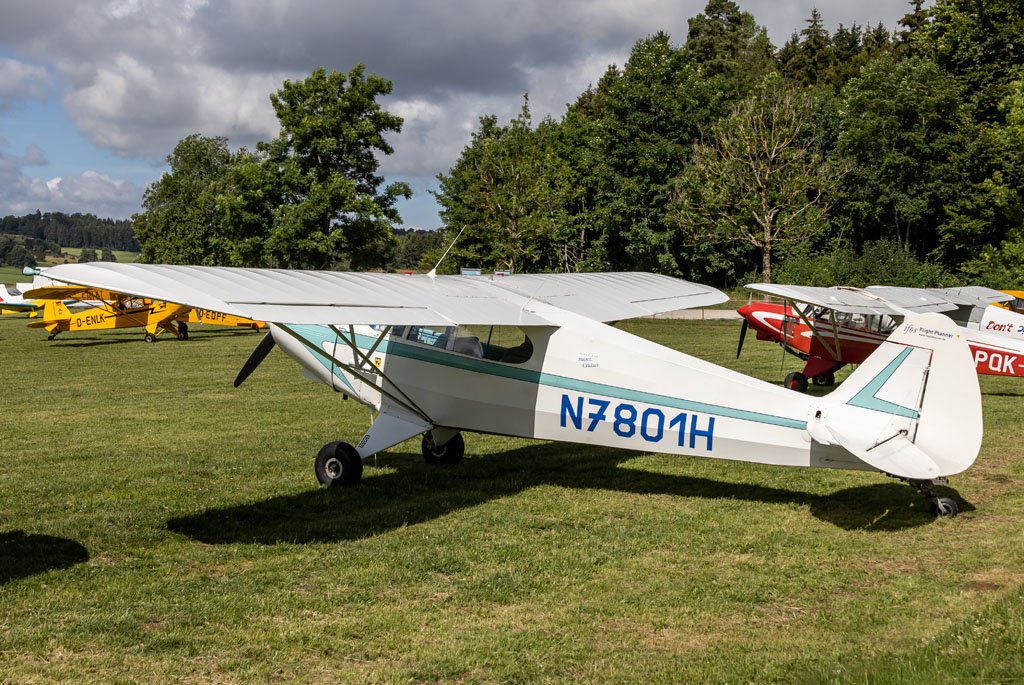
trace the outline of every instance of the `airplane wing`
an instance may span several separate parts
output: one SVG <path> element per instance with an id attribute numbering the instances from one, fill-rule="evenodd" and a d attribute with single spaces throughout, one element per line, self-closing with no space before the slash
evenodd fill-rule
<path id="1" fill-rule="evenodd" d="M 869 286 L 867 290 L 878 293 L 887 300 L 897 298 L 913 298 L 928 295 L 942 299 L 957 307 L 964 306 L 979 306 L 984 307 L 991 304 L 1013 300 L 1013 296 L 1000 291 L 980 286 L 969 286 L 954 288 L 937 288 L 923 289 L 887 286 Z"/>
<path id="2" fill-rule="evenodd" d="M 25 294 L 25 299 L 38 300 L 52 300 L 101 299 L 108 300 L 115 299 L 120 295 L 104 289 L 82 287 L 78 285 L 52 285 L 30 289 Z"/>
<path id="3" fill-rule="evenodd" d="M 626 273 L 541 274 L 515 275 L 495 279 L 495 285 L 532 299 L 536 299 L 598 321 L 606 322 L 653 315 L 683 309 L 708 306 L 727 301 L 729 297 L 717 289 L 658 274 L 630 272 Z"/>
<path id="4" fill-rule="evenodd" d="M 745 286 L 749 289 L 789 300 L 828 308 L 840 312 L 853 314 L 903 316 L 909 311 L 917 313 L 951 311 L 958 307 L 947 299 L 924 290 L 904 288 L 893 288 L 888 290 L 913 292 L 880 292 L 877 288 L 865 289 L 842 287 L 821 287 L 785 285 L 766 283 L 756 283 Z"/>
<path id="5" fill-rule="evenodd" d="M 663 311 L 661 307 L 675 308 L 728 299 L 719 291 L 668 277 L 645 274 L 564 274 L 500 277 L 437 276 L 292 270 L 131 264 L 95 262 L 86 264 L 68 264 L 49 268 L 47 276 L 57 281 L 110 290 L 265 321 L 296 324 L 487 325 L 551 326 L 556 324 L 528 308 L 533 299 L 590 317 L 609 315 L 611 320 Z"/>

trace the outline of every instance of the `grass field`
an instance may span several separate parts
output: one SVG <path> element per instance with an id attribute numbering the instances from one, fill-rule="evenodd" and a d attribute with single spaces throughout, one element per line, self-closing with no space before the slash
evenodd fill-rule
<path id="1" fill-rule="evenodd" d="M 6 266 L 0 266 L 0 284 L 13 284 L 17 282 L 25 282 L 31 280 L 31 278 L 23 275 L 22 268 L 20 267 Z"/>
<path id="2" fill-rule="evenodd" d="M 328 439 L 357 440 L 369 422 L 368 410 L 300 377 L 299 368 L 276 350 L 240 389 L 230 382 L 260 336 L 254 333 L 193 327 L 191 341 L 144 344 L 138 331 L 60 337 L 51 343 L 19 317 L 0 318 L 0 446 L 0 681 L 8 682 L 715 682 L 987 682 L 1024 680 L 1024 453 L 1020 438 L 1024 382 L 983 378 L 986 437 L 977 465 L 951 482 L 963 512 L 955 519 L 932 520 L 920 495 L 880 474 L 768 467 L 467 434 L 467 456 L 457 468 L 429 467 L 412 440 L 368 462 L 361 487 L 327 492 L 315 485 L 312 457 Z M 742 359 L 733 361 L 739 322 L 640 321 L 623 325 L 638 334 L 776 382 L 781 378 L 779 348 L 748 339 Z"/>
<path id="3" fill-rule="evenodd" d="M 118 250 L 114 250 L 113 252 L 116 259 L 119 263 L 132 263 L 138 260 L 139 256 L 139 252 L 133 252 Z M 83 248 L 69 247 L 62 247 L 61 249 L 63 252 L 76 258 L 80 256 Z M 99 255 L 102 251 L 100 249 L 96 249 L 96 253 Z"/>

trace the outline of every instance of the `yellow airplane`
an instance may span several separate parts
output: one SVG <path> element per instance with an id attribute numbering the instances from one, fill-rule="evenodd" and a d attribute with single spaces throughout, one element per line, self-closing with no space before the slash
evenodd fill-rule
<path id="1" fill-rule="evenodd" d="M 134 297 L 113 291 L 75 286 L 47 286 L 28 291 L 25 297 L 43 302 L 42 318 L 26 325 L 31 328 L 43 328 L 49 333 L 48 340 L 52 340 L 61 332 L 107 330 L 136 327 L 145 328 L 145 342 L 155 342 L 159 334 L 167 332 L 182 340 L 188 340 L 188 323 L 199 323 L 215 325 L 245 327 L 258 330 L 266 324 L 244 318 L 146 298 Z M 86 309 L 72 312 L 64 302 L 70 298 L 86 304 Z"/>
<path id="2" fill-rule="evenodd" d="M 1024 291 L 1018 290 L 1004 290 L 1000 291 L 1003 292 L 1014 297 L 1015 299 L 999 303 L 994 303 L 995 306 L 1010 310 L 1020 314 L 1024 314 Z"/>

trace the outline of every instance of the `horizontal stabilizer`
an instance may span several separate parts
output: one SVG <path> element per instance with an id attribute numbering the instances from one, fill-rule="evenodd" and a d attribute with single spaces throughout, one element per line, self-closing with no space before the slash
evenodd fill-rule
<path id="1" fill-rule="evenodd" d="M 844 448 L 866 463 L 883 472 L 908 479 L 927 480 L 941 477 L 940 466 L 912 442 L 908 438 L 906 434 L 898 432 L 891 437 L 878 443 L 863 440 L 863 436 L 845 435 L 830 425 L 827 429 Z"/>

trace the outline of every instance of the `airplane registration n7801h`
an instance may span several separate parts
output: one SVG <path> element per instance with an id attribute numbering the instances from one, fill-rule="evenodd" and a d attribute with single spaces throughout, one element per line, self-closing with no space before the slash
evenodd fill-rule
<path id="1" fill-rule="evenodd" d="M 456 463 L 464 452 L 463 430 L 787 466 L 809 466 L 880 471 L 906 481 L 930 498 L 934 515 L 955 515 L 955 501 L 935 494 L 932 486 L 974 464 L 982 438 L 981 398 L 973 363 L 958 326 L 938 313 L 911 317 L 835 391 L 823 398 L 804 396 L 681 353 L 609 326 L 606 322 L 723 302 L 727 297 L 715 289 L 664 276 L 640 273 L 522 275 L 499 277 L 430 276 L 104 263 L 49 268 L 49 278 L 270 322 L 270 331 L 241 370 L 235 384 L 243 382 L 275 345 L 297 360 L 309 375 L 375 409 L 378 416 L 360 441 L 326 443 L 315 460 L 315 474 L 325 485 L 354 485 L 361 479 L 363 459 L 421 433 L 423 457 L 434 463 Z"/>

